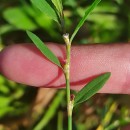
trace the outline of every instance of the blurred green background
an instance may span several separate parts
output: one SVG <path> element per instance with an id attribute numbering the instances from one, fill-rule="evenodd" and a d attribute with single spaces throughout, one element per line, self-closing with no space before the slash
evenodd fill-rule
<path id="1" fill-rule="evenodd" d="M 31 87 L 15 83 L 6 79 L 0 74 L 0 130 L 67 130 L 66 104 L 65 99 L 65 94 L 63 90 L 48 89 Z M 35 33 L 44 41 L 49 42 L 51 41 L 59 43 L 63 43 L 60 30 L 57 24 L 45 15 L 39 12 L 36 8 L 31 5 L 29 0 L 0 0 L 0 50 L 6 46 L 13 44 L 26 43 L 31 41 L 26 34 L 24 30 L 29 30 Z M 89 17 L 83 26 L 74 40 L 74 44 L 81 44 L 102 43 L 102 44 L 119 42 L 117 43 L 122 44 L 130 41 L 130 0 L 102 0 L 102 1 Z M 105 130 L 123 130 L 123 127 L 130 124 L 130 105 L 129 101 L 130 97 L 129 95 L 97 94 L 87 102 L 78 107 L 74 110 L 73 119 L 73 126 L 74 130 L 102 130 L 102 126 L 104 126 Z M 72 33 L 76 25 L 84 13 L 84 10 L 91 4 L 93 0 L 80 0 L 82 1 L 74 0 L 63 0 L 64 6 L 64 11 L 66 22 L 66 26 L 67 32 Z"/>

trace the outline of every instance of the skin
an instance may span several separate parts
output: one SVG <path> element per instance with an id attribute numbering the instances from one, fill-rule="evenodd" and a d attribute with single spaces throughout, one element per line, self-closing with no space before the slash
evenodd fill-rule
<path id="1" fill-rule="evenodd" d="M 71 55 L 71 72 L 70 70 L 71 78 L 71 88 L 76 90 L 80 90 L 87 82 L 91 80 L 95 77 L 103 73 L 107 72 L 111 72 L 111 76 L 109 80 L 105 85 L 99 92 L 102 93 L 116 93 L 129 94 L 130 92 L 130 44 L 121 43 L 123 44 L 96 45 L 90 45 L 72 46 Z M 65 87 L 65 81 L 63 73 L 61 69 L 51 62 L 45 57 L 39 51 L 33 44 L 19 44 L 13 45 L 7 47 L 0 52 L 0 73 L 4 75 L 7 78 L 16 82 L 33 86 L 40 87 L 53 87 L 58 88 Z M 65 47 L 62 45 L 47 43 L 48 46 L 54 53 L 59 59 L 62 65 L 64 64 L 65 60 Z"/>

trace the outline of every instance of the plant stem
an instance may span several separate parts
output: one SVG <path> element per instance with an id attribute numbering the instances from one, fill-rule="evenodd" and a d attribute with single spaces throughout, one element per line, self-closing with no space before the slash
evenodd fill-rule
<path id="1" fill-rule="evenodd" d="M 67 101 L 67 106 L 68 120 L 68 130 L 72 130 L 72 117 L 73 103 L 70 98 L 70 58 L 71 44 L 69 40 L 69 34 L 64 34 L 63 37 L 66 44 L 66 62 L 64 66 L 64 71 L 66 82 L 66 87 Z"/>

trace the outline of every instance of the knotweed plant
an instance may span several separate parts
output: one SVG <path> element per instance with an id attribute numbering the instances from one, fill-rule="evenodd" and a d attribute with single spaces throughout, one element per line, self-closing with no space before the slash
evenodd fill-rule
<path id="1" fill-rule="evenodd" d="M 79 104 L 86 101 L 87 100 L 96 93 L 97 93 L 98 90 L 101 89 L 106 82 L 109 78 L 110 76 L 110 72 L 106 72 L 106 73 L 99 76 L 94 79 L 88 83 L 78 92 L 75 95 L 71 94 L 70 87 L 70 67 L 71 63 L 70 59 L 71 55 L 71 45 L 75 36 L 79 30 L 86 20 L 88 16 L 92 11 L 98 4 L 101 0 L 96 0 L 89 6 L 85 12 L 83 17 L 79 22 L 72 34 L 70 38 L 69 35 L 69 33 L 65 32 L 65 24 L 63 8 L 62 0 L 31 0 L 32 4 L 42 12 L 59 24 L 62 31 L 62 36 L 64 40 L 66 47 L 66 61 L 62 66 L 59 60 L 47 46 L 41 41 L 39 37 L 36 36 L 36 35 L 29 31 L 27 31 L 27 34 L 36 46 L 42 53 L 45 57 L 49 59 L 50 61 L 56 65 L 61 68 L 64 74 L 66 82 L 66 90 L 67 104 L 68 122 L 68 130 L 72 130 L 72 112 L 74 107 Z"/>

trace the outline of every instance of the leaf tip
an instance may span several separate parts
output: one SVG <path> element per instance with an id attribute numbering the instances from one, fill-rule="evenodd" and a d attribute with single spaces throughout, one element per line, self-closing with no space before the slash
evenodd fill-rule
<path id="1" fill-rule="evenodd" d="M 104 75 L 109 78 L 111 76 L 111 72 L 106 72 Z"/>

